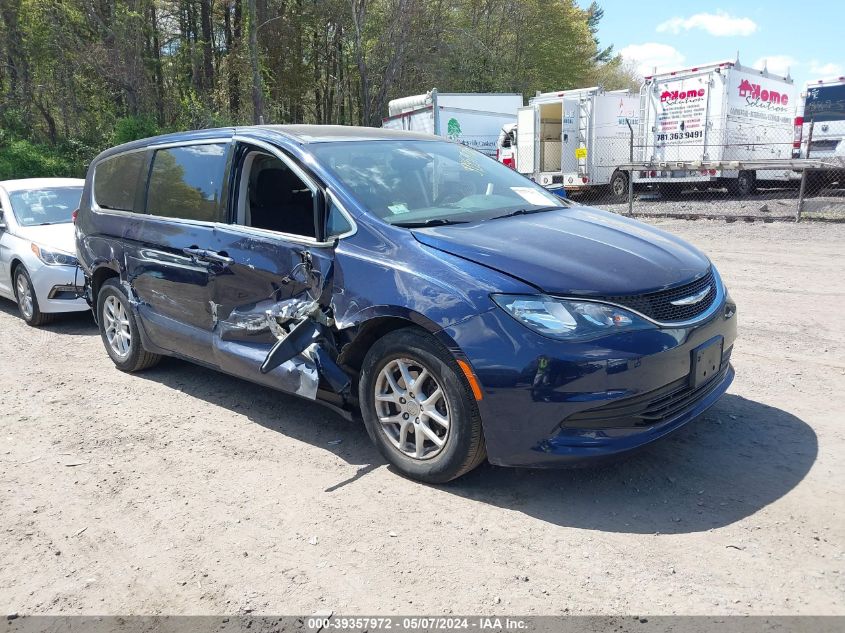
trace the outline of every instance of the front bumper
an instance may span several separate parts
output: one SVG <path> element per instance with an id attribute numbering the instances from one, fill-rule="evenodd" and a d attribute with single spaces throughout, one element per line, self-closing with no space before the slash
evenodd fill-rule
<path id="1" fill-rule="evenodd" d="M 34 258 L 25 264 L 31 279 L 40 310 L 45 313 L 86 311 L 90 308 L 82 296 L 84 280 L 83 272 L 75 266 L 49 266 Z"/>
<path id="2" fill-rule="evenodd" d="M 483 389 L 483 398 L 478 404 L 482 419 L 489 460 L 496 465 L 542 467 L 559 466 L 613 456 L 649 444 L 691 421 L 717 401 L 734 379 L 730 356 L 736 335 L 736 314 L 726 318 L 724 304 L 705 322 L 682 328 L 663 328 L 618 334 L 587 342 L 569 343 L 553 340 L 532 332 L 498 308 L 443 330 L 471 365 Z M 715 377 L 693 389 L 690 378 L 693 352 L 708 342 L 722 340 L 722 365 Z"/>

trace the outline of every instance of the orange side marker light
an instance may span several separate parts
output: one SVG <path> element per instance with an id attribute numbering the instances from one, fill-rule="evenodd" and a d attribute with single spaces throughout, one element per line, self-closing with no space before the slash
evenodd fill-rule
<path id="1" fill-rule="evenodd" d="M 477 379 L 473 373 L 469 364 L 462 360 L 458 359 L 457 362 L 467 379 L 469 383 L 476 401 L 481 401 L 483 398 L 483 393 Z"/>

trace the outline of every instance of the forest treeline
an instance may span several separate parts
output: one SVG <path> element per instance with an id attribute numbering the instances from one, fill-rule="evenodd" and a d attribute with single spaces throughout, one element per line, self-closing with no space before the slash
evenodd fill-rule
<path id="1" fill-rule="evenodd" d="M 0 0 L 0 178 L 83 173 L 86 163 L 103 147 L 165 131 L 253 123 L 327 123 L 379 125 L 390 99 L 436 88 L 444 92 L 517 92 L 528 96 L 537 91 L 599 85 L 612 89 L 633 85 L 635 76 L 609 46 L 601 46 L 596 32 L 604 11 L 595 3 L 582 9 L 574 0 Z"/>

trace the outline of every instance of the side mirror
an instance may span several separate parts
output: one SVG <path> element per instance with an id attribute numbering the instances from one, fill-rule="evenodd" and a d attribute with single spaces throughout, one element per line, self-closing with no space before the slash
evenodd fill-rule
<path id="1" fill-rule="evenodd" d="M 7 230 L 7 227 L 4 216 L 2 211 L 0 211 L 0 231 L 4 231 Z"/>
<path id="2" fill-rule="evenodd" d="M 318 188 L 313 196 L 313 205 L 315 229 L 315 236 L 318 242 L 323 242 L 326 240 L 328 207 L 325 192 Z"/>

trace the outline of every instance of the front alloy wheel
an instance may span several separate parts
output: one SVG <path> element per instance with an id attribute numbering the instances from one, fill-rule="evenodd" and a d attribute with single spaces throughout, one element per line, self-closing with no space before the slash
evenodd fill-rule
<path id="1" fill-rule="evenodd" d="M 25 275 L 18 273 L 16 285 L 16 290 L 20 312 L 26 321 L 31 320 L 34 311 L 33 296 L 32 290 Z"/>
<path id="2" fill-rule="evenodd" d="M 395 468 L 408 477 L 431 483 L 447 482 L 473 469 L 485 459 L 486 452 L 478 406 L 469 382 L 452 353 L 430 334 L 416 327 L 406 327 L 388 333 L 374 343 L 363 360 L 358 389 L 360 406 L 367 432 L 381 453 Z"/>
<path id="3" fill-rule="evenodd" d="M 19 266 L 15 272 L 15 296 L 17 300 L 19 311 L 22 317 L 27 324 L 33 326 L 39 326 L 48 323 L 53 320 L 54 316 L 52 313 L 44 313 L 40 310 L 33 286 L 29 275 L 23 266 Z"/>
<path id="4" fill-rule="evenodd" d="M 449 407 L 442 387 L 427 368 L 419 362 L 406 358 L 400 358 L 389 362 L 381 371 L 376 382 L 374 394 L 376 409 L 382 431 L 393 445 L 405 455 L 418 459 L 429 459 L 439 454 L 444 448 L 449 439 L 450 419 Z"/>

